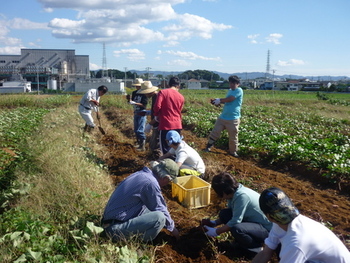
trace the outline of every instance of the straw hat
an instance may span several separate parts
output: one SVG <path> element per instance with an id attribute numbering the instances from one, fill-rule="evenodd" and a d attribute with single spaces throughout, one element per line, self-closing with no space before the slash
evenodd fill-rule
<path id="1" fill-rule="evenodd" d="M 141 89 L 136 93 L 139 94 L 148 94 L 153 92 L 159 89 L 158 88 L 157 86 L 153 86 L 152 82 L 150 81 L 144 81 L 141 85 Z"/>
<path id="2" fill-rule="evenodd" d="M 139 78 L 136 78 L 135 81 L 136 82 L 131 85 L 134 86 L 142 86 L 140 85 L 144 82 L 143 79 Z"/>

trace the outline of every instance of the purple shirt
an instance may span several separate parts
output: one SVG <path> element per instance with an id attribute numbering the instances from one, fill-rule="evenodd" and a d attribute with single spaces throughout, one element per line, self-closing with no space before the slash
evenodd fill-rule
<path id="1" fill-rule="evenodd" d="M 134 173 L 129 176 L 117 186 L 106 205 L 103 217 L 106 220 L 114 219 L 122 221 L 127 221 L 143 214 L 146 208 L 151 211 L 162 211 L 166 218 L 166 222 L 165 226 L 168 231 L 173 231 L 174 227 L 174 223 L 167 208 L 159 183 L 152 171 L 145 166 L 142 170 Z"/>

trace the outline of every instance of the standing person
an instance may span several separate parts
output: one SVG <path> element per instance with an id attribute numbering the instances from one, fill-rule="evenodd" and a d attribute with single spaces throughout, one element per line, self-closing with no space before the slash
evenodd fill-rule
<path id="1" fill-rule="evenodd" d="M 141 88 L 142 83 L 144 82 L 142 79 L 138 78 L 132 86 L 136 86 L 136 90 L 132 92 L 131 101 L 130 99 L 129 104 L 133 105 L 134 109 L 134 130 L 137 141 L 137 143 L 135 147 L 137 147 L 137 150 L 141 151 L 145 151 L 145 147 L 146 137 L 144 130 L 145 128 L 147 118 L 146 115 L 146 108 L 148 101 L 147 97 L 143 94 L 138 94 L 138 92 Z"/>
<path id="2" fill-rule="evenodd" d="M 241 113 L 241 107 L 243 99 L 243 90 L 239 87 L 240 81 L 237 76 L 234 75 L 229 77 L 229 82 L 230 88 L 225 98 L 221 98 L 212 99 L 211 103 L 217 106 L 224 102 L 224 106 L 221 115 L 217 119 L 214 127 L 209 136 L 207 145 L 205 151 L 210 152 L 211 148 L 214 144 L 216 140 L 220 137 L 222 131 L 226 129 L 228 131 L 229 141 L 229 152 L 233 157 L 238 157 L 238 152 L 237 154 L 239 144 L 238 139 L 239 128 Z"/>
<path id="3" fill-rule="evenodd" d="M 103 214 L 102 225 L 107 235 L 115 242 L 125 238 L 128 239 L 135 235 L 140 235 L 143 241 L 150 241 L 154 239 L 164 227 L 177 239 L 179 239 L 179 234 L 167 208 L 164 198 L 161 192 L 161 187 L 165 186 L 176 179 L 178 172 L 178 166 L 172 159 L 166 159 L 159 162 L 152 162 L 151 169 L 145 167 L 140 171 L 134 173 L 129 176 L 117 186 L 110 198 L 106 206 Z"/>
<path id="4" fill-rule="evenodd" d="M 268 235 L 272 227 L 272 224 L 260 209 L 259 204 L 259 194 L 253 190 L 244 186 L 238 182 L 231 174 L 224 172 L 213 177 L 212 182 L 212 187 L 218 196 L 227 200 L 228 202 L 228 208 L 221 210 L 219 214 L 219 218 L 215 220 L 203 219 L 202 224 L 207 232 L 205 233 L 211 237 L 215 237 L 225 232 L 230 231 L 236 243 L 241 247 L 249 250 L 253 252 L 257 252 L 261 251 L 264 240 Z M 221 226 L 216 228 L 214 227 L 224 224 Z"/>
<path id="5" fill-rule="evenodd" d="M 79 105 L 78 110 L 81 116 L 85 121 L 86 122 L 85 124 L 84 131 L 90 132 L 95 126 L 94 121 L 92 115 L 92 110 L 96 111 L 96 115 L 97 119 L 100 119 L 99 111 L 98 108 L 101 95 L 102 96 L 108 92 L 108 88 L 104 85 L 100 86 L 96 89 L 91 89 L 86 92 L 81 99 Z"/>
<path id="6" fill-rule="evenodd" d="M 333 262 L 342 263 L 350 263 L 350 252 L 337 236 L 329 229 L 320 223 L 300 214 L 298 210 L 288 196 L 279 188 L 272 187 L 263 191 L 259 199 L 260 208 L 273 223 L 272 229 L 265 241 L 264 249 L 254 257 L 252 263 L 265 263 L 269 261 L 277 247 L 281 244 L 281 250 L 279 254 L 281 263 L 302 263 L 306 262 L 315 263 L 329 263 Z"/>
<path id="7" fill-rule="evenodd" d="M 178 77 L 172 77 L 169 81 L 169 88 L 159 91 L 159 93 L 155 104 L 153 108 L 155 117 L 159 122 L 159 142 L 162 155 L 168 152 L 170 148 L 166 141 L 166 136 L 167 132 L 171 130 L 175 130 L 181 133 L 182 127 L 182 116 L 181 112 L 184 104 L 184 99 L 183 95 L 179 93 L 180 85 L 180 81 Z"/>
<path id="8" fill-rule="evenodd" d="M 182 136 L 175 130 L 172 130 L 167 133 L 166 138 L 167 142 L 171 148 L 168 152 L 159 158 L 159 160 L 175 156 L 175 161 L 178 165 L 180 170 L 179 172 L 179 176 L 190 175 L 194 175 L 199 176 L 203 179 L 205 172 L 205 165 L 201 157 L 196 150 L 189 146 L 186 142 L 182 140 Z"/>
<path id="9" fill-rule="evenodd" d="M 158 127 L 159 123 L 155 120 L 154 115 L 153 107 L 157 98 L 158 94 L 158 87 L 152 85 L 151 81 L 145 81 L 142 85 L 140 90 L 138 90 L 137 94 L 143 94 L 149 99 L 151 98 L 152 100 L 150 113 L 151 119 L 149 123 L 145 126 L 145 133 L 148 133 L 152 131 L 151 138 L 150 136 L 149 143 L 149 148 L 152 153 L 158 149 L 159 149 L 159 134 Z"/>

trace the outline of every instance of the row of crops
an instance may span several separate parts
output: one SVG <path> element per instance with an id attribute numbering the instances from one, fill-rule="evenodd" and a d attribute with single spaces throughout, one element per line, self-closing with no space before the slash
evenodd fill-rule
<path id="1" fill-rule="evenodd" d="M 240 155 L 245 156 L 251 156 L 257 159 L 265 161 L 272 164 L 295 161 L 317 168 L 324 170 L 323 175 L 333 179 L 337 179 L 350 176 L 350 122 L 346 120 L 342 120 L 331 118 L 327 118 L 317 114 L 299 109 L 293 111 L 288 108 L 283 107 L 253 106 L 245 105 L 242 111 L 242 115 L 239 138 L 240 142 Z M 210 132 L 221 109 L 191 106 L 187 109 L 187 113 L 183 120 L 185 125 L 190 125 L 198 136 L 203 137 L 207 137 Z M 228 145 L 228 137 L 227 132 L 224 132 L 221 138 L 217 141 L 216 145 L 224 147 Z"/>

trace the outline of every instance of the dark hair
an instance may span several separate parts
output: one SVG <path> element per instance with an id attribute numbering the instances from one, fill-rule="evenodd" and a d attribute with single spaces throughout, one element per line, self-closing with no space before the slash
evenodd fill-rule
<path id="1" fill-rule="evenodd" d="M 240 84 L 240 80 L 238 76 L 235 75 L 231 75 L 228 80 L 230 80 L 228 81 L 236 84 Z"/>
<path id="2" fill-rule="evenodd" d="M 216 193 L 219 197 L 223 197 L 224 193 L 228 195 L 236 192 L 237 188 L 239 187 L 239 183 L 232 175 L 227 172 L 224 172 L 214 176 L 212 180 L 212 187 Z"/>
<path id="3" fill-rule="evenodd" d="M 98 89 L 98 90 L 104 92 L 102 93 L 107 93 L 108 92 L 108 88 L 106 86 L 102 85 L 103 86 L 99 86 Z"/>
<path id="4" fill-rule="evenodd" d="M 178 77 L 171 77 L 169 80 L 169 87 L 175 86 L 176 87 L 180 86 L 180 81 Z"/>

